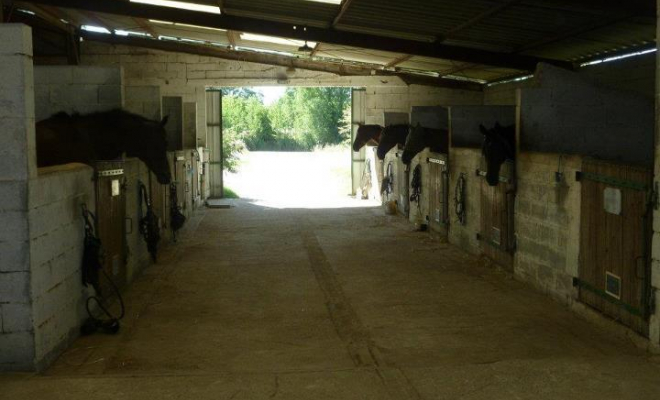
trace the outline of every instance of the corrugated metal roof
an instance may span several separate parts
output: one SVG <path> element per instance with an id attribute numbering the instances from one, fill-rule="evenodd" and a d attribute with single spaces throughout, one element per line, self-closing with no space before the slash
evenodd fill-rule
<path id="1" fill-rule="evenodd" d="M 601 7 L 597 1 L 537 0 L 522 0 L 513 2 L 505 0 L 352 0 L 334 29 L 424 41 L 444 40 L 445 44 L 475 48 L 505 53 L 521 53 L 551 59 L 575 61 L 654 41 L 656 33 L 656 19 L 651 15 L 642 17 L 631 13 L 623 1 L 619 8 L 612 1 Z M 341 5 L 305 0 L 223 0 L 222 4 L 225 14 L 320 27 L 330 27 L 341 9 Z M 61 9 L 55 9 L 41 6 L 34 11 L 48 10 L 77 24 L 101 25 L 114 29 L 123 29 L 218 43 L 230 43 L 226 33 L 191 27 L 168 26 L 130 18 Z M 424 73 L 448 74 L 479 80 L 495 80 L 515 74 L 516 70 L 463 63 L 446 60 L 416 56 L 400 62 L 393 68 Z M 401 53 L 380 51 L 338 45 L 322 44 L 314 57 L 334 62 L 363 63 L 371 68 L 385 67 L 402 57 Z M 307 53 L 297 53 L 297 46 L 241 40 L 238 31 L 234 43 L 239 46 L 287 52 L 306 57 Z M 179 0 L 207 4 L 219 5 L 215 0 Z"/>

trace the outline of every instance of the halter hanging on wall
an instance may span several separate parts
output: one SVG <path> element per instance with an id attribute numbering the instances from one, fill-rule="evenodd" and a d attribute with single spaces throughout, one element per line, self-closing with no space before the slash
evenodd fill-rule
<path id="1" fill-rule="evenodd" d="M 153 211 L 152 204 L 148 196 L 146 187 L 143 182 L 139 182 L 139 210 L 140 214 L 139 227 L 139 231 L 142 235 L 147 245 L 148 250 L 154 262 L 157 262 L 157 256 L 158 244 L 160 240 L 160 234 L 159 219 Z M 146 204 L 146 213 L 143 214 L 142 206 L 143 202 Z"/>

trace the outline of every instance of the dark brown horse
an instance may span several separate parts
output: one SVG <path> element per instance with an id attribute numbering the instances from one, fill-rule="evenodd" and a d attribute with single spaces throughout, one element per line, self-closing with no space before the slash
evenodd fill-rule
<path id="1" fill-rule="evenodd" d="M 497 122 L 495 128 L 487 129 L 482 125 L 480 125 L 480 130 L 484 137 L 482 148 L 482 153 L 485 158 L 487 167 L 486 180 L 489 186 L 496 186 L 499 182 L 499 173 L 502 165 L 505 161 L 510 160 L 515 161 L 515 125 L 503 127 Z"/>
<path id="2" fill-rule="evenodd" d="M 61 112 L 36 124 L 37 164 L 41 167 L 77 162 L 92 165 L 93 161 L 119 159 L 124 153 L 129 157 L 136 157 L 143 161 L 156 176 L 160 184 L 168 184 L 172 180 L 166 153 L 167 147 L 164 127 L 167 117 L 161 121 L 153 121 L 119 109 L 83 115 Z"/>
<path id="3" fill-rule="evenodd" d="M 375 146 L 379 144 L 383 127 L 379 125 L 360 125 L 357 131 L 355 139 L 352 147 L 354 152 L 358 152 L 364 145 L 369 144 Z"/>
<path id="4" fill-rule="evenodd" d="M 411 128 L 410 133 L 407 138 L 402 156 L 402 160 L 404 164 L 409 164 L 414 156 L 427 147 L 433 152 L 446 154 L 448 151 L 448 131 L 443 129 L 434 129 L 421 127 L 418 123 L 416 127 Z"/>
<path id="5" fill-rule="evenodd" d="M 406 124 L 401 125 L 392 125 L 385 127 L 382 131 L 381 137 L 377 149 L 377 155 L 379 159 L 383 160 L 388 151 L 397 145 L 403 146 L 409 133 L 410 126 Z"/>

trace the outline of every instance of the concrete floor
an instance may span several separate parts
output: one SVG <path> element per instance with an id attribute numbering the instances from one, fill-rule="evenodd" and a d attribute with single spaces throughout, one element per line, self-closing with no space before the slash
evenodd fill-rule
<path id="1" fill-rule="evenodd" d="M 125 297 L 130 310 L 120 335 L 82 337 L 43 375 L 16 374 L 0 376 L 0 399 L 327 399 L 660 399 L 660 360 L 576 317 L 558 304 L 449 245 L 421 233 L 414 233 L 401 218 L 384 216 L 380 208 L 319 209 L 311 210 L 266 208 L 239 201 L 230 210 L 207 210 L 189 224 L 187 236 L 134 284 Z"/>

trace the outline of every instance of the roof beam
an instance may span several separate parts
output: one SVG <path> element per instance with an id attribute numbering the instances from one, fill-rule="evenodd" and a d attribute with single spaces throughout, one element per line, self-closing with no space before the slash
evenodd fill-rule
<path id="1" fill-rule="evenodd" d="M 332 27 L 336 26 L 348 9 L 353 0 L 342 0 L 339 12 L 332 22 Z"/>
<path id="2" fill-rule="evenodd" d="M 175 22 L 282 37 L 378 50 L 437 58 L 524 70 L 533 71 L 540 61 L 566 68 L 573 68 L 572 63 L 517 54 L 509 54 L 457 46 L 395 38 L 388 38 L 375 35 L 342 31 L 328 28 L 309 27 L 305 30 L 295 29 L 293 24 L 262 20 L 253 18 L 214 14 L 112 0 L 26 0 L 27 2 L 45 4 L 53 6 L 141 18 L 165 20 Z"/>
<path id="3" fill-rule="evenodd" d="M 391 68 L 396 66 L 397 65 L 410 59 L 414 56 L 412 55 L 407 54 L 397 58 L 391 61 L 384 66 L 384 68 Z"/>
<path id="4" fill-rule="evenodd" d="M 232 48 L 236 48 L 236 40 L 237 34 L 235 31 L 231 30 L 227 30 L 227 36 L 229 43 Z M 225 5 L 223 0 L 217 0 L 217 4 L 222 16 L 226 13 Z"/>
<path id="5" fill-rule="evenodd" d="M 318 51 L 320 50 L 321 44 L 319 41 L 315 46 L 310 54 L 310 58 L 315 56 Z"/>
<path id="6" fill-rule="evenodd" d="M 234 51 L 222 48 L 168 41 L 128 36 L 121 36 L 82 31 L 81 36 L 87 41 L 95 41 L 118 45 L 134 46 L 164 51 L 192 54 L 246 62 L 250 62 L 336 74 L 340 76 L 367 76 L 396 77 L 401 79 L 405 82 L 411 82 L 416 84 L 443 87 L 462 90 L 481 91 L 481 85 L 469 82 L 441 78 L 418 76 L 408 74 L 374 70 L 370 68 L 350 65 L 329 63 L 300 58 L 253 52 Z"/>
<path id="7" fill-rule="evenodd" d="M 158 38 L 158 35 L 152 27 L 142 19 L 140 18 L 132 18 L 142 30 L 149 34 L 154 38 Z"/>

